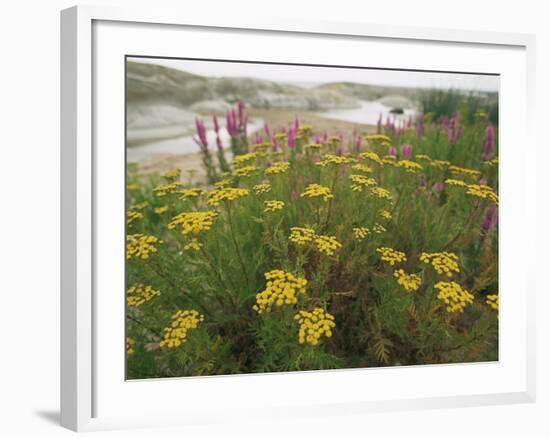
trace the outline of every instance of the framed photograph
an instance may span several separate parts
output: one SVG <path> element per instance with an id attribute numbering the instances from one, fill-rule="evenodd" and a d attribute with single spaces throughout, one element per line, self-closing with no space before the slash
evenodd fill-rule
<path id="1" fill-rule="evenodd" d="M 536 153 L 532 131 L 534 36 L 359 24 L 260 19 L 227 22 L 214 16 L 74 6 L 62 12 L 62 361 L 62 425 L 75 430 L 212 423 L 309 415 L 342 414 L 534 401 L 534 315 L 529 256 L 534 247 L 535 170 L 526 159 Z"/>

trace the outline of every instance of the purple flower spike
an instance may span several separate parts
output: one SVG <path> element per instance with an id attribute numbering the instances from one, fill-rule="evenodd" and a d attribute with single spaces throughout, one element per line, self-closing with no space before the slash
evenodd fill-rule
<path id="1" fill-rule="evenodd" d="M 493 229 L 495 229 L 498 224 L 498 209 L 496 205 L 490 205 L 485 211 L 484 217 L 481 226 L 481 231 L 484 236 Z"/>
<path id="2" fill-rule="evenodd" d="M 266 135 L 268 138 L 271 137 L 270 129 L 269 126 L 268 122 L 264 120 L 264 131 Z"/>
<path id="3" fill-rule="evenodd" d="M 440 193 L 444 191 L 445 187 L 445 184 L 442 182 L 436 182 L 432 187 L 432 188 L 436 193 Z"/>
<path id="4" fill-rule="evenodd" d="M 296 141 L 296 131 L 294 128 L 290 128 L 287 133 L 287 139 L 288 147 L 291 148 L 295 148 L 296 144 L 295 139 Z"/>
<path id="5" fill-rule="evenodd" d="M 491 160 L 494 154 L 495 136 L 494 128 L 492 124 L 489 124 L 485 131 L 485 139 L 483 147 L 483 160 Z"/>
<path id="6" fill-rule="evenodd" d="M 198 138 L 194 140 L 200 145 L 206 147 L 208 146 L 208 142 L 206 134 L 206 130 L 204 124 L 204 122 L 198 118 L 197 119 L 196 117 L 195 122 L 197 133 Z"/>
<path id="7" fill-rule="evenodd" d="M 219 123 L 216 115 L 214 113 L 213 118 L 213 124 L 215 133 L 218 134 L 219 132 Z"/>
<path id="8" fill-rule="evenodd" d="M 410 159 L 412 156 L 412 146 L 409 144 L 403 144 L 401 147 L 401 154 L 404 159 Z"/>
<path id="9" fill-rule="evenodd" d="M 394 146 L 390 146 L 388 150 L 388 155 L 392 156 L 397 157 L 397 148 Z"/>

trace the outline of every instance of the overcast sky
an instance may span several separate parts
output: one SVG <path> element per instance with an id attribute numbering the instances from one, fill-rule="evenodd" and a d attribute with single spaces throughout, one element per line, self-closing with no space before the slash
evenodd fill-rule
<path id="1" fill-rule="evenodd" d="M 268 65 L 264 64 L 181 60 L 171 59 L 143 58 L 129 58 L 138 62 L 158 64 L 204 76 L 215 77 L 249 77 L 280 82 L 296 83 L 304 86 L 324 83 L 345 81 L 377 85 L 434 88 L 451 88 L 478 91 L 498 91 L 499 78 L 495 76 L 449 73 L 420 72 L 323 67 L 293 66 L 273 64 Z"/>

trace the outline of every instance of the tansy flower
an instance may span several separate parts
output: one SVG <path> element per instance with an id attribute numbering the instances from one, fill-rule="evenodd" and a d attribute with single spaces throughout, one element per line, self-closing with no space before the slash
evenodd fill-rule
<path id="1" fill-rule="evenodd" d="M 200 323 L 204 320 L 204 316 L 199 313 L 195 310 L 179 310 L 172 316 L 172 320 L 170 326 L 164 328 L 163 334 L 164 334 L 163 340 L 159 344 L 161 348 L 163 347 L 174 348 L 179 347 L 183 342 L 187 341 L 189 331 L 197 328 Z"/>
<path id="2" fill-rule="evenodd" d="M 287 162 L 274 162 L 271 167 L 266 168 L 264 172 L 267 175 L 276 174 L 280 174 L 284 173 L 289 170 L 290 164 Z"/>
<path id="3" fill-rule="evenodd" d="M 142 210 L 148 207 L 149 205 L 150 204 L 146 201 L 139 203 L 131 206 L 130 209 L 133 210 Z"/>
<path id="4" fill-rule="evenodd" d="M 376 186 L 371 188 L 370 191 L 371 194 L 381 199 L 385 199 L 389 200 L 393 198 L 392 197 L 390 191 L 381 187 Z"/>
<path id="5" fill-rule="evenodd" d="M 330 188 L 317 184 L 309 184 L 301 195 L 301 197 L 307 197 L 311 198 L 318 197 L 322 197 L 325 202 L 334 197 L 331 193 Z"/>
<path id="6" fill-rule="evenodd" d="M 198 251 L 203 246 L 196 237 L 193 237 L 189 243 L 185 244 L 183 248 L 187 251 L 192 250 Z"/>
<path id="7" fill-rule="evenodd" d="M 441 169 L 448 167 L 450 164 L 450 162 L 445 160 L 434 160 L 429 164 L 432 166 Z M 418 160 L 418 157 L 417 158 Z"/>
<path id="8" fill-rule="evenodd" d="M 397 167 L 402 168 L 403 168 L 408 172 L 414 173 L 420 170 L 422 170 L 422 166 L 419 164 L 413 161 L 407 160 L 400 160 L 396 165 Z"/>
<path id="9" fill-rule="evenodd" d="M 460 270 L 458 264 L 459 257 L 454 253 L 446 252 L 427 253 L 423 252 L 420 257 L 420 261 L 429 264 L 431 264 L 438 274 L 444 274 L 451 278 L 454 272 L 458 273 Z"/>
<path id="10" fill-rule="evenodd" d="M 186 200 L 184 199 L 199 197 L 203 192 L 204 191 L 198 188 L 191 188 L 189 189 L 183 189 L 178 191 L 178 194 L 180 194 L 180 200 Z"/>
<path id="11" fill-rule="evenodd" d="M 392 219 L 392 215 L 389 211 L 385 210 L 380 210 L 379 213 L 380 217 L 385 220 L 390 220 Z"/>
<path id="12" fill-rule="evenodd" d="M 464 181 L 455 179 L 446 179 L 445 182 L 445 184 L 453 186 L 460 186 L 464 187 L 467 185 Z"/>
<path id="13" fill-rule="evenodd" d="M 360 157 L 375 162 L 380 165 L 383 166 L 383 163 L 380 157 L 377 153 L 370 151 L 368 152 L 364 152 L 360 154 Z"/>
<path id="14" fill-rule="evenodd" d="M 299 323 L 298 340 L 300 344 L 307 343 L 313 346 L 318 344 L 320 339 L 324 336 L 328 338 L 332 337 L 332 329 L 336 327 L 333 316 L 321 308 L 316 308 L 311 311 L 300 310 L 293 318 Z"/>
<path id="15" fill-rule="evenodd" d="M 328 256 L 332 256 L 335 252 L 337 250 L 341 248 L 342 244 L 336 240 L 337 239 L 333 236 L 319 235 L 314 237 L 314 243 L 318 251 L 327 255 Z"/>
<path id="16" fill-rule="evenodd" d="M 131 356 L 135 351 L 133 348 L 135 342 L 136 341 L 129 337 L 127 337 L 126 340 L 126 352 L 127 356 Z"/>
<path id="17" fill-rule="evenodd" d="M 309 242 L 313 241 L 316 235 L 314 229 L 306 227 L 292 227 L 290 237 L 289 235 L 289 240 L 299 245 L 303 245 Z"/>
<path id="18" fill-rule="evenodd" d="M 469 169 L 460 167 L 453 165 L 449 166 L 449 168 L 452 174 L 457 175 L 469 176 L 471 177 L 478 178 L 481 174 L 481 172 L 477 170 Z"/>
<path id="19" fill-rule="evenodd" d="M 352 183 L 351 187 L 353 191 L 357 191 L 359 192 L 363 191 L 364 188 L 377 186 L 377 184 L 376 180 L 363 175 L 350 175 L 350 180 L 351 178 Z"/>
<path id="20" fill-rule="evenodd" d="M 421 281 L 420 276 L 413 274 L 407 274 L 403 269 L 399 269 L 393 272 L 393 276 L 397 279 L 397 283 L 403 287 L 407 292 L 412 292 L 416 291 L 420 287 Z"/>
<path id="21" fill-rule="evenodd" d="M 275 200 L 271 200 L 267 201 L 264 201 L 264 212 L 274 212 L 283 208 L 284 206 L 284 202 Z"/>
<path id="22" fill-rule="evenodd" d="M 155 213 L 160 215 L 163 214 L 168 211 L 169 207 L 167 206 L 163 206 L 161 207 L 155 208 L 154 211 Z"/>
<path id="23" fill-rule="evenodd" d="M 380 259 L 385 262 L 387 262 L 390 266 L 394 266 L 397 263 L 405 262 L 407 259 L 405 253 L 398 251 L 388 247 L 381 247 L 376 249 L 377 252 L 380 253 Z"/>
<path id="24" fill-rule="evenodd" d="M 472 184 L 467 186 L 466 194 L 483 199 L 487 199 L 498 205 L 499 199 L 498 195 L 494 192 L 492 188 L 487 185 L 482 185 Z"/>
<path id="25" fill-rule="evenodd" d="M 474 296 L 455 282 L 447 282 L 441 281 L 434 285 L 435 290 L 439 290 L 437 298 L 445 303 L 447 308 L 447 312 L 451 313 L 456 312 L 462 312 L 467 305 L 473 303 Z"/>
<path id="26" fill-rule="evenodd" d="M 157 252 L 156 244 L 161 242 L 157 237 L 150 235 L 146 235 L 138 233 L 136 234 L 127 235 L 126 240 L 126 255 L 127 259 L 136 258 L 140 258 L 144 260 L 148 259 L 150 254 Z"/>
<path id="27" fill-rule="evenodd" d="M 163 197 L 167 195 L 172 194 L 176 192 L 180 189 L 182 183 L 178 182 L 172 182 L 167 184 L 161 185 L 153 189 L 153 191 L 156 195 L 158 197 Z"/>
<path id="28" fill-rule="evenodd" d="M 169 181 L 175 181 L 179 179 L 181 174 L 181 170 L 179 169 L 173 169 L 165 172 L 162 176 Z"/>
<path id="29" fill-rule="evenodd" d="M 271 192 L 271 185 L 268 183 L 264 183 L 262 184 L 258 184 L 253 186 L 253 190 L 255 193 L 256 194 L 264 194 L 269 192 L 270 190 Z"/>
<path id="30" fill-rule="evenodd" d="M 364 227 L 360 227 L 356 228 L 353 228 L 354 237 L 359 241 L 361 241 L 363 240 L 369 235 L 370 231 L 368 228 Z"/>
<path id="31" fill-rule="evenodd" d="M 322 144 L 314 143 L 310 144 L 308 144 L 304 145 L 304 149 L 307 150 L 319 150 L 322 148 Z"/>
<path id="32" fill-rule="evenodd" d="M 433 160 L 427 155 L 423 154 L 417 154 L 415 157 L 416 160 L 424 160 L 430 162 Z"/>
<path id="33" fill-rule="evenodd" d="M 373 170 L 367 165 L 365 164 L 356 164 L 352 166 L 352 168 L 353 170 L 362 172 L 367 173 L 372 173 Z"/>
<path id="34" fill-rule="evenodd" d="M 276 269 L 265 273 L 266 285 L 265 289 L 256 295 L 256 303 L 252 308 L 260 314 L 271 311 L 273 306 L 280 307 L 284 305 L 293 305 L 297 303 L 297 298 L 298 294 L 305 294 L 308 281 L 304 278 L 295 276 L 291 273 Z"/>
<path id="35" fill-rule="evenodd" d="M 238 155 L 234 157 L 233 162 L 234 167 L 239 167 L 245 164 L 247 164 L 256 159 L 257 155 L 256 153 L 248 153 L 246 154 Z"/>
<path id="36" fill-rule="evenodd" d="M 499 296 L 496 294 L 491 294 L 486 296 L 486 303 L 489 307 L 498 312 L 499 308 Z"/>
<path id="37" fill-rule="evenodd" d="M 154 289 L 150 286 L 146 286 L 140 283 L 132 286 L 127 290 L 127 302 L 128 306 L 133 307 L 138 307 L 154 298 L 161 295 L 160 291 Z"/>
<path id="38" fill-rule="evenodd" d="M 143 218 L 145 216 L 141 212 L 133 210 L 129 210 L 128 212 L 127 210 L 127 225 L 131 226 L 133 222 Z"/>
<path id="39" fill-rule="evenodd" d="M 217 189 L 208 193 L 209 201 L 208 199 L 208 204 L 213 206 L 217 206 L 223 201 L 233 201 L 249 195 L 250 191 L 248 189 L 240 188 L 234 188 L 228 187 L 226 188 Z"/>
<path id="40" fill-rule="evenodd" d="M 384 226 L 378 223 L 375 223 L 373 227 L 373 231 L 378 234 L 380 234 L 386 232 L 387 230 Z"/>
<path id="41" fill-rule="evenodd" d="M 374 134 L 372 135 L 367 135 L 365 138 L 368 144 L 372 145 L 391 146 L 391 140 L 388 136 L 380 134 Z"/>
<path id="42" fill-rule="evenodd" d="M 239 167 L 232 172 L 232 175 L 236 177 L 246 177 L 251 175 L 257 171 L 257 167 L 253 165 L 249 165 L 247 166 Z"/>
<path id="43" fill-rule="evenodd" d="M 335 166 L 350 163 L 351 159 L 347 157 L 343 156 L 339 156 L 330 154 L 327 154 L 322 157 L 320 162 L 318 162 L 315 164 L 322 167 L 326 167 L 330 165 L 331 165 Z"/>
<path id="44" fill-rule="evenodd" d="M 168 228 L 172 230 L 177 228 L 179 226 L 182 234 L 185 235 L 189 234 L 196 235 L 202 232 L 205 232 L 211 229 L 214 220 L 218 213 L 211 211 L 207 211 L 201 212 L 198 211 L 194 212 L 183 212 L 173 217 L 168 224 Z"/>
<path id="45" fill-rule="evenodd" d="M 223 179 L 215 183 L 214 182 L 214 187 L 219 188 L 223 188 L 228 186 L 232 184 L 233 182 L 234 181 L 230 178 L 225 178 L 227 179 Z"/>

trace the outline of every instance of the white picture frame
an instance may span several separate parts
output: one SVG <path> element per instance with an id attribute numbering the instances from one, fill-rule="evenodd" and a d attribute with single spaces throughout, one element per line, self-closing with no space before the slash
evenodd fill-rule
<path id="1" fill-rule="evenodd" d="M 250 419 L 250 412 L 254 411 L 255 420 L 302 415 L 349 414 L 379 411 L 533 402 L 535 398 L 534 286 L 528 263 L 519 261 L 509 279 L 517 293 L 503 299 L 501 313 L 502 337 L 514 327 L 518 330 L 510 347 L 520 348 L 510 368 L 485 386 L 481 383 L 500 368 L 481 365 L 423 366 L 414 371 L 417 378 L 444 378 L 454 372 L 457 378 L 480 379 L 479 391 L 460 381 L 448 391 L 434 387 L 422 393 L 413 387 L 408 390 L 397 387 L 388 397 L 351 392 L 348 400 L 340 389 L 367 375 L 361 370 L 295 373 L 281 377 L 276 375 L 254 375 L 207 378 L 186 378 L 188 389 L 197 394 L 200 389 L 212 396 L 219 392 L 220 403 L 207 411 L 200 407 L 210 400 L 199 397 L 192 413 L 182 407 L 170 411 L 132 414 L 114 407 L 125 400 L 119 397 L 150 399 L 181 388 L 181 379 L 137 383 L 120 380 L 120 371 L 107 375 L 108 360 L 123 360 L 123 354 L 109 356 L 114 347 L 105 345 L 103 331 L 116 323 L 113 315 L 101 309 L 105 298 L 98 302 L 97 294 L 112 277 L 102 266 L 105 248 L 100 205 L 104 202 L 120 202 L 120 196 L 106 200 L 105 184 L 116 181 L 116 176 L 104 176 L 120 171 L 105 165 L 105 153 L 97 153 L 98 139 L 120 139 L 120 132 L 101 122 L 103 99 L 97 92 L 99 83 L 105 79 L 104 62 L 126 52 L 121 36 L 139 27 L 148 30 L 150 36 L 185 28 L 187 32 L 223 32 L 229 29 L 241 34 L 269 34 L 269 38 L 284 37 L 339 40 L 372 41 L 393 44 L 425 45 L 427 51 L 456 46 L 465 53 L 476 48 L 498 51 L 503 56 L 502 67 L 495 67 L 493 72 L 500 73 L 499 68 L 505 68 L 510 79 L 503 90 L 510 97 L 500 103 L 516 102 L 515 114 L 519 121 L 514 128 L 502 130 L 503 139 L 522 139 L 525 152 L 535 154 L 533 126 L 535 38 L 531 35 L 349 23 L 292 21 L 281 18 L 242 17 L 239 21 L 225 22 L 224 17 L 187 11 L 131 10 L 104 7 L 80 6 L 62 11 L 61 18 L 61 313 L 61 425 L 76 431 L 147 426 L 198 424 Z M 508 249 L 531 250 L 535 244 L 535 218 L 515 201 L 536 203 L 535 169 L 516 160 L 515 185 L 511 173 L 512 163 L 503 141 L 501 174 L 503 190 L 501 205 L 503 228 L 501 239 L 509 239 Z M 275 390 L 272 403 L 257 400 L 251 405 L 245 398 L 256 390 L 296 385 L 312 386 L 321 382 L 338 399 L 333 402 L 317 399 L 285 404 Z M 223 413 L 224 389 L 242 393 L 235 401 L 241 412 L 230 409 Z M 392 368 L 390 377 L 397 381 L 406 381 L 412 368 Z M 120 95 L 122 77 L 115 77 L 108 90 Z M 523 222 L 527 224 L 527 238 L 514 236 L 514 230 Z M 386 370 L 368 369 L 380 379 L 386 378 Z M 107 49 L 102 39 L 109 37 L 113 48 Z M 499 366 L 506 367 L 509 355 L 505 354 Z M 116 121 L 122 107 L 111 118 Z M 423 69 L 420 59 L 414 68 Z M 148 50 L 156 50 L 152 41 Z M 131 388 L 124 394 L 122 386 Z"/>

